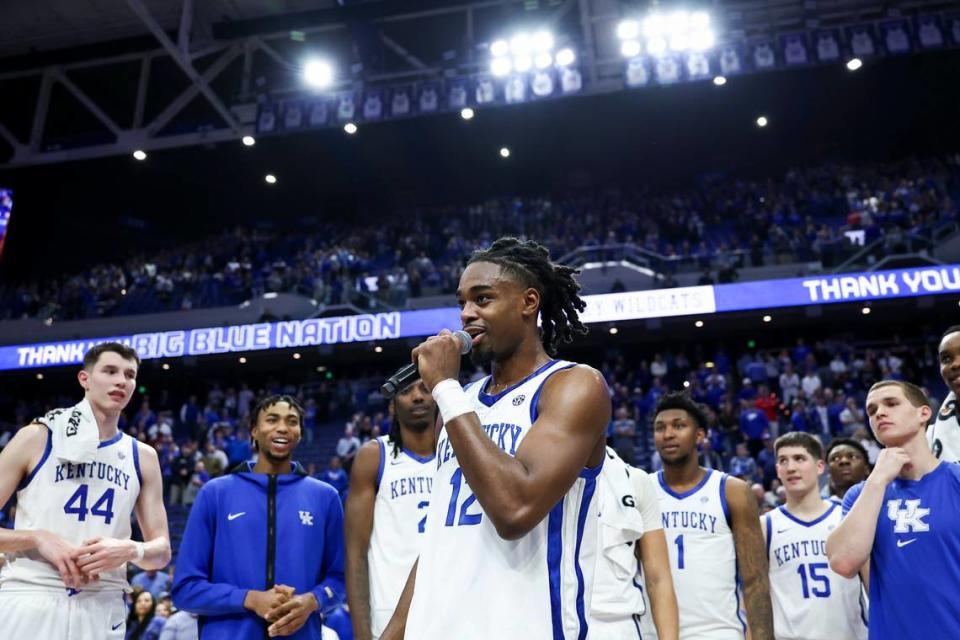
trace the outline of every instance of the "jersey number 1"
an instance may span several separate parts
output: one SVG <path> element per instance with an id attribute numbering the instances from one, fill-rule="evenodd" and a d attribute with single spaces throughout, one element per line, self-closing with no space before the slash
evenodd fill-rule
<path id="1" fill-rule="evenodd" d="M 63 509 L 65 514 L 77 515 L 79 521 L 85 521 L 88 512 L 87 507 L 88 485 L 81 484 L 64 505 Z M 89 511 L 91 515 L 103 517 L 106 524 L 110 524 L 114 515 L 113 508 L 114 492 L 114 488 L 108 488 L 101 496 L 92 507 Z"/>

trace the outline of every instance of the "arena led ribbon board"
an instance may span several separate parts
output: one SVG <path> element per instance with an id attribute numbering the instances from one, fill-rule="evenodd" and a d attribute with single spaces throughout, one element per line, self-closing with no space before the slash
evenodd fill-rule
<path id="1" fill-rule="evenodd" d="M 0 259 L 2 259 L 6 235 L 8 226 L 12 211 L 13 203 L 13 190 L 5 189 L 0 188 Z"/>
<path id="2" fill-rule="evenodd" d="M 102 342 L 117 341 L 134 347 L 143 359 L 169 358 L 420 337 L 434 334 L 445 328 L 460 326 L 459 309 L 455 307 L 441 308 L 170 331 L 121 336 L 106 336 L 72 341 L 4 346 L 0 348 L 0 371 L 79 364 L 90 347 Z M 899 298 L 960 293 L 960 265 L 939 266 L 714 285 L 584 296 L 587 306 L 581 317 L 585 323 L 594 323 L 698 315 L 810 305 L 862 302 Z"/>

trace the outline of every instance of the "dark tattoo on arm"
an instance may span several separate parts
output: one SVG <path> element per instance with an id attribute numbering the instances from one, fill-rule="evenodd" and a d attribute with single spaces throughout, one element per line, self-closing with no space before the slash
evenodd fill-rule
<path id="1" fill-rule="evenodd" d="M 759 522 L 759 517 L 755 497 L 749 486 L 738 481 L 735 486 L 728 485 L 728 491 L 732 489 L 734 499 L 730 500 L 732 524 L 738 567 L 743 583 L 745 607 L 752 640 L 774 640 L 773 617 L 769 583 L 769 570 L 765 544 Z"/>

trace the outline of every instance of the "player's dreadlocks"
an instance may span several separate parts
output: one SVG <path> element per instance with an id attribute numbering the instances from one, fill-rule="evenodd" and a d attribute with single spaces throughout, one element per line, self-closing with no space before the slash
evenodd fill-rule
<path id="1" fill-rule="evenodd" d="M 497 240 L 487 249 L 474 252 L 467 263 L 488 262 L 498 265 L 517 279 L 523 286 L 537 289 L 541 298 L 540 315 L 542 330 L 542 340 L 545 351 L 551 356 L 556 355 L 557 346 L 572 341 L 575 334 L 584 335 L 589 331 L 579 318 L 579 312 L 583 311 L 587 304 L 577 295 L 581 288 L 574 276 L 580 270 L 551 262 L 547 248 L 533 241 L 525 241 L 512 237 L 505 237 Z"/>

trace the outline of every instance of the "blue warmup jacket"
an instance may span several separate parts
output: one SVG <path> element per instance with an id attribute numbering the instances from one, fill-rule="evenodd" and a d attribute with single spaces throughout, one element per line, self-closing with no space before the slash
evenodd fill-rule
<path id="1" fill-rule="evenodd" d="M 175 606 L 200 615 L 201 637 L 205 640 L 241 640 L 265 638 L 268 624 L 254 613 L 244 608 L 243 603 L 248 590 L 267 590 L 278 584 L 294 587 L 297 595 L 312 590 L 320 606 L 303 627 L 288 638 L 320 640 L 321 636 L 321 613 L 326 613 L 344 602 L 344 562 L 343 511 L 336 489 L 306 475 L 299 464 L 295 464 L 293 473 L 274 476 L 252 472 L 252 463 L 243 463 L 231 473 L 208 482 L 199 492 L 189 516 L 177 559 L 172 595 Z"/>

